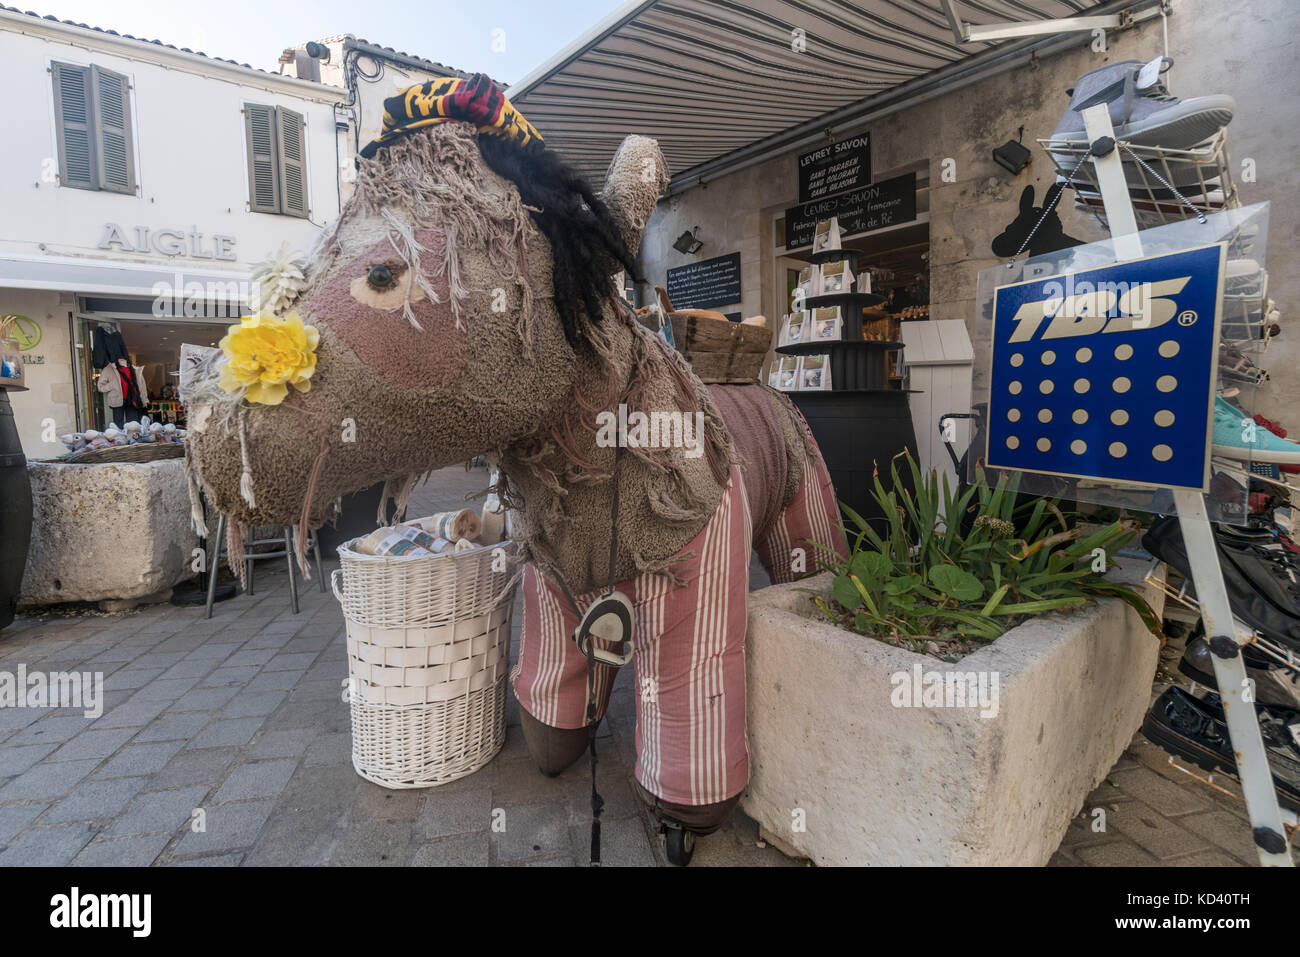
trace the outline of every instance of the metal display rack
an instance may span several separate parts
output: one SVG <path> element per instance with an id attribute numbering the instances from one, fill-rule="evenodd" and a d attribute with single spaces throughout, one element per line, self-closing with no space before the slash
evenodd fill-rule
<path id="1" fill-rule="evenodd" d="M 898 453 L 917 447 L 907 391 L 889 387 L 888 356 L 904 349 L 901 341 L 863 339 L 863 309 L 883 302 L 885 297 L 874 293 L 845 292 L 805 297 L 801 305 L 806 309 L 841 306 L 841 339 L 810 339 L 778 346 L 777 353 L 790 356 L 826 355 L 830 374 L 829 390 L 791 390 L 787 394 L 803 414 L 816 439 L 839 498 L 869 522 L 881 516 L 872 495 L 877 468 L 885 468 Z M 846 260 L 855 274 L 860 252 L 852 249 L 827 249 L 810 254 L 806 259 L 815 265 Z"/>
<path id="2" fill-rule="evenodd" d="M 1237 757 L 1237 768 L 1260 862 L 1266 866 L 1292 866 L 1287 837 L 1275 792 L 1254 703 L 1244 692 L 1249 688 L 1241 647 L 1254 641 L 1253 632 L 1234 619 L 1219 562 L 1214 536 L 1201 491 L 1177 488 L 1172 491 L 1198 597 L 1200 613 L 1213 656 L 1214 673 L 1231 742 Z M 1178 167 L 1192 151 L 1157 150 L 1116 143 L 1106 103 L 1082 110 L 1088 144 L 1072 144 L 1076 176 L 1088 163 L 1082 158 L 1091 155 L 1092 167 L 1084 181 L 1094 183 L 1103 207 L 1104 221 L 1115 242 L 1116 256 L 1124 260 L 1143 257 L 1138 210 L 1149 201 L 1154 205 L 1144 213 L 1165 217 L 1165 200 L 1150 194 L 1150 184 L 1140 162 L 1136 185 L 1120 157 L 1159 152 L 1156 158 L 1166 181 L 1162 189 L 1203 171 Z M 1236 191 L 1229 177 L 1222 129 L 1207 149 L 1206 170 L 1212 164 L 1224 202 L 1235 201 Z M 1184 189 L 1170 190 L 1169 201 L 1186 210 Z M 1060 147 L 1050 140 L 1044 143 L 1055 163 Z M 1208 189 L 1210 182 L 1202 177 L 1196 181 Z M 1139 194 L 1136 203 L 1129 192 L 1134 188 Z"/>
<path id="3" fill-rule="evenodd" d="M 875 293 L 843 292 L 804 297 L 802 307 L 807 310 L 839 306 L 841 316 L 841 335 L 839 339 L 809 340 L 777 346 L 776 353 L 793 356 L 826 355 L 831 372 L 831 392 L 862 392 L 897 391 L 888 389 L 887 353 L 901 350 L 904 344 L 898 341 L 868 340 L 863 338 L 863 309 L 880 304 L 885 298 Z M 808 255 L 809 262 L 819 266 L 826 263 L 845 261 L 855 274 L 860 252 L 852 249 L 827 249 Z"/>
<path id="4" fill-rule="evenodd" d="M 1123 169 L 1134 217 L 1141 228 L 1150 228 L 1186 219 L 1190 212 L 1173 190 L 1206 213 L 1240 205 L 1226 146 L 1226 130 L 1222 129 L 1204 146 L 1182 150 L 1119 143 L 1124 159 L 1132 160 Z M 1045 150 L 1062 180 L 1073 180 L 1076 207 L 1094 216 L 1104 228 L 1109 228 L 1106 208 L 1095 177 L 1084 160 L 1089 154 L 1090 145 L 1075 138 L 1039 138 L 1038 143 Z"/>

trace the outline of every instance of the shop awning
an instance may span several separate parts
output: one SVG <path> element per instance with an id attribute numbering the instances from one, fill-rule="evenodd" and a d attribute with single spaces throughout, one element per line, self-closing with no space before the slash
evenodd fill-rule
<path id="1" fill-rule="evenodd" d="M 598 185 L 618 144 L 630 131 L 656 137 L 675 176 L 669 193 L 739 165 L 765 147 L 791 149 L 860 120 L 847 111 L 902 93 L 913 95 L 954 82 L 975 68 L 1052 43 L 1089 41 L 1089 35 L 958 44 L 941 0 L 644 0 L 628 4 L 575 43 L 509 89 L 509 95 L 554 148 Z M 1151 3 L 1082 0 L 958 0 L 959 15 L 970 24 L 1025 22 L 1115 11 Z"/>
<path id="2" fill-rule="evenodd" d="M 38 257 L 0 253 L 0 288 L 31 289 L 113 296 L 154 297 L 164 293 L 174 297 L 197 294 L 196 282 L 202 288 L 204 298 L 228 301 L 242 297 L 248 290 L 249 272 L 242 270 L 230 270 L 194 268 L 188 263 L 178 263 L 173 267 L 151 264 L 58 256 Z"/>

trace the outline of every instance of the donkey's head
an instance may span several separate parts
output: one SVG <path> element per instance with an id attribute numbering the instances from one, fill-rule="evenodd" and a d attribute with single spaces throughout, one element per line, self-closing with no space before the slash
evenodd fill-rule
<path id="1" fill-rule="evenodd" d="M 615 157 L 604 192 L 597 196 L 554 154 L 486 77 L 424 83 L 386 101 L 385 134 L 363 152 L 354 194 L 312 254 L 305 287 L 283 314 L 294 313 L 317 333 L 286 335 L 274 320 L 222 340 L 226 353 L 190 390 L 189 464 L 216 507 L 240 524 L 322 524 L 334 497 L 384 480 L 415 475 L 525 440 L 561 413 L 615 309 L 610 275 L 631 265 L 646 220 L 667 177 L 663 159 L 653 140 L 629 136 Z"/>

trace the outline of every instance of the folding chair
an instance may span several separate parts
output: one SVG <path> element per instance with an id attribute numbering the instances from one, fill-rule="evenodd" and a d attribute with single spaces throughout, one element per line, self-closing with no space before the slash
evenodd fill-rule
<path id="1" fill-rule="evenodd" d="M 291 526 L 281 526 L 284 535 L 262 539 L 244 539 L 246 592 L 250 595 L 254 594 L 254 562 L 263 559 L 285 557 L 288 569 L 291 606 L 294 614 L 299 613 L 298 586 Z M 220 514 L 214 538 L 215 544 L 210 548 L 209 571 L 206 605 L 206 617 L 211 619 L 219 566 L 225 543 L 226 515 Z M 308 547 L 313 551 L 320 591 L 324 592 L 326 587 L 322 569 L 318 540 L 314 533 L 308 533 Z M 253 547 L 270 544 L 283 544 L 282 550 L 263 552 L 254 552 Z"/>

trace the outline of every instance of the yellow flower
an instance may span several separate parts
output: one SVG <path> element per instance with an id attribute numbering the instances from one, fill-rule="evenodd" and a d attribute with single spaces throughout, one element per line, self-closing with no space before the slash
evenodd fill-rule
<path id="1" fill-rule="evenodd" d="M 310 379 L 315 370 L 319 334 L 315 327 L 306 325 L 295 311 L 280 319 L 266 312 L 242 317 L 240 325 L 231 325 L 219 345 L 228 359 L 222 369 L 219 385 L 225 392 L 242 392 L 247 401 L 271 405 L 280 404 L 287 394 L 289 384 L 302 393 L 310 390 Z"/>

